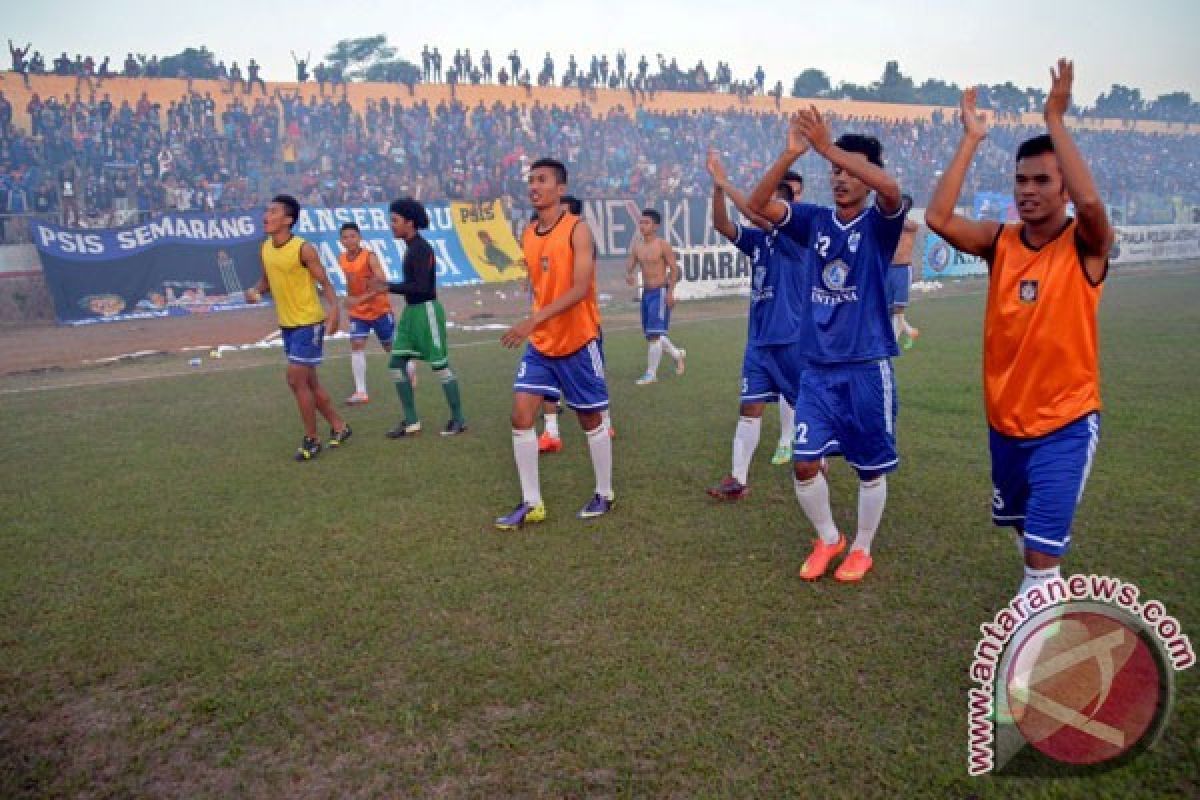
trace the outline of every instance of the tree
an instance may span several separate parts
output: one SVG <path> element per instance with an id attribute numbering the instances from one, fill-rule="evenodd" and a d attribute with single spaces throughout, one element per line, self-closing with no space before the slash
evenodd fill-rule
<path id="1" fill-rule="evenodd" d="M 1200 117 L 1200 106 L 1192 101 L 1191 95 L 1184 91 L 1176 91 L 1158 96 L 1148 107 L 1148 115 L 1156 119 L 1167 121 L 1197 121 Z"/>
<path id="2" fill-rule="evenodd" d="M 1018 87 L 1010 81 L 1003 84 L 997 84 L 989 87 L 988 96 L 991 108 L 1005 113 L 1018 113 L 1027 110 L 1027 96 L 1026 91 Z"/>
<path id="3" fill-rule="evenodd" d="M 832 88 L 828 75 L 824 71 L 814 68 L 810 68 L 805 70 L 795 78 L 791 93 L 791 97 L 828 97 Z"/>
<path id="4" fill-rule="evenodd" d="M 376 82 L 393 82 L 412 86 L 422 81 L 422 71 L 420 67 L 404 59 L 394 59 L 396 60 L 377 61 L 362 71 L 362 80 Z"/>
<path id="5" fill-rule="evenodd" d="M 961 90 L 956 84 L 948 83 L 942 80 L 930 78 L 915 89 L 916 103 L 928 105 L 945 106 L 958 106 L 961 94 Z"/>
<path id="6" fill-rule="evenodd" d="M 1131 119 L 1142 115 L 1145 109 L 1145 105 L 1140 89 L 1132 88 L 1119 84 L 1113 84 L 1108 94 L 1103 93 L 1097 98 L 1094 109 L 1097 116 L 1108 118 Z"/>
<path id="7" fill-rule="evenodd" d="M 898 103 L 916 103 L 916 92 L 913 80 L 901 72 L 897 61 L 888 61 L 885 65 L 884 72 L 879 82 L 874 85 L 876 99 L 883 102 Z"/>
<path id="8" fill-rule="evenodd" d="M 339 67 L 347 79 L 362 79 L 373 64 L 392 60 L 396 52 L 395 48 L 387 45 L 386 35 L 380 34 L 375 36 L 352 39 L 344 39 L 337 42 L 325 58 L 331 67 Z"/>
<path id="9" fill-rule="evenodd" d="M 164 57 L 159 60 L 160 74 L 165 77 L 176 77 L 180 75 L 200 79 L 209 77 L 214 73 L 215 61 L 214 54 L 203 45 L 198 48 L 189 47 L 177 54 Z"/>
<path id="10" fill-rule="evenodd" d="M 876 99 L 876 92 L 871 88 L 847 82 L 842 82 L 834 94 L 841 99 L 864 101 L 872 101 Z"/>

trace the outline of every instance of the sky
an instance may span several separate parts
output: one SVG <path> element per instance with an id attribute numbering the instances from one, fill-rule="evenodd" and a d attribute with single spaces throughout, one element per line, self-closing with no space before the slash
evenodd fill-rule
<path id="1" fill-rule="evenodd" d="M 761 63 L 770 86 L 780 78 L 788 91 L 796 74 L 811 66 L 825 71 L 833 82 L 869 83 L 880 78 L 885 61 L 898 60 L 901 70 L 919 83 L 931 76 L 963 85 L 1012 81 L 1019 86 L 1049 87 L 1048 67 L 1061 55 L 1076 60 L 1076 102 L 1088 106 L 1115 82 L 1139 88 L 1147 98 L 1182 89 L 1200 101 L 1200 0 L 1024 0 L 896 3 L 882 0 L 721 2 L 706 0 L 496 1 L 460 0 L 454 3 L 359 0 L 252 3 L 245 0 L 204 0 L 200 2 L 138 2 L 127 0 L 38 2 L 3 0 L 3 35 L 22 47 L 29 41 L 50 60 L 61 52 L 110 55 L 118 66 L 128 51 L 165 55 L 203 44 L 227 62 L 257 58 L 268 80 L 291 80 L 295 76 L 289 50 L 322 58 L 337 40 L 385 33 L 399 55 L 418 62 L 423 44 L 437 45 L 448 61 L 456 48 L 469 47 L 476 59 L 488 48 L 496 61 L 515 47 L 534 70 L 549 49 L 560 73 L 570 52 L 585 64 L 591 55 L 625 49 L 632 65 L 644 53 L 653 65 L 659 52 L 688 69 L 702 58 L 711 72 L 718 60 L 730 62 L 736 78 L 748 78 Z"/>

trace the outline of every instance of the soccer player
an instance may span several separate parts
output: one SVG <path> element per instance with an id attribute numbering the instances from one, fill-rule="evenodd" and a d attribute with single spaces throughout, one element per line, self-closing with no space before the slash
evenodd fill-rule
<path id="1" fill-rule="evenodd" d="M 395 327 L 395 318 L 385 289 L 371 289 L 369 284 L 386 282 L 386 274 L 376 254 L 363 246 L 360 227 L 355 222 L 346 222 L 340 229 L 340 241 L 344 249 L 337 259 L 347 282 L 347 295 L 344 300 L 350 323 L 351 349 L 351 365 L 355 391 L 346 401 L 346 405 L 361 405 L 369 402 L 366 381 L 367 364 L 365 348 L 370 334 L 374 332 L 385 353 L 391 350 Z M 409 379 L 415 384 L 415 365 L 409 361 Z"/>
<path id="2" fill-rule="evenodd" d="M 842 582 L 859 582 L 872 567 L 871 547 L 883 514 L 886 498 L 886 474 L 898 466 L 895 437 L 896 396 L 890 359 L 898 354 L 885 295 L 886 277 L 908 210 L 897 182 L 882 168 L 882 145 L 873 137 L 847 133 L 833 141 L 828 126 L 814 106 L 791 117 L 786 147 L 749 198 L 749 206 L 777 227 L 780 235 L 810 249 L 810 267 L 805 270 L 808 298 L 800 321 L 802 350 L 811 362 L 802 374 L 795 407 L 794 482 L 798 502 L 819 536 L 799 572 L 801 579 L 817 580 L 847 547 L 834 522 L 820 459 L 826 455 L 841 454 L 860 476 L 857 534 L 849 554 L 834 574 Z M 772 195 L 791 164 L 810 147 L 830 162 L 834 208 L 775 200 Z"/>
<path id="3" fill-rule="evenodd" d="M 534 429 L 534 416 L 545 397 L 560 395 L 576 413 L 587 438 L 595 479 L 594 495 L 577 516 L 585 520 L 611 512 L 616 499 L 612 487 L 612 444 L 602 411 L 609 406 L 603 359 L 598 342 L 601 320 L 596 299 L 594 243 L 589 227 L 560 205 L 567 186 L 567 169 L 561 162 L 546 157 L 532 163 L 528 176 L 530 202 L 538 216 L 523 231 L 522 244 L 533 292 L 532 314 L 506 331 L 501 340 L 505 347 L 514 348 L 529 339 L 516 373 L 512 408 L 513 448 L 523 499 L 512 512 L 495 520 L 497 529 L 511 530 L 546 519 L 539 483 L 537 438 Z"/>
<path id="4" fill-rule="evenodd" d="M 706 166 L 713 180 L 713 227 L 751 259 L 753 271 L 746 346 L 742 363 L 740 415 L 733 442 L 731 474 L 706 490 L 711 497 L 726 500 L 739 500 L 749 492 L 748 477 L 749 467 L 760 438 L 762 414 L 767 403 L 785 402 L 784 398 L 795 396 L 806 360 L 797 341 L 803 330 L 798 323 L 803 301 L 803 271 L 806 266 L 801 250 L 794 247 L 796 257 L 789 258 L 781 251 L 772 224 L 749 210 L 742 194 L 732 187 L 716 152 L 709 150 Z M 732 199 L 735 206 L 757 227 L 745 227 L 730 220 L 725 197 Z M 794 199 L 791 181 L 778 183 L 774 196 L 786 202 Z M 784 430 L 789 444 L 789 456 L 792 431 Z"/>
<path id="5" fill-rule="evenodd" d="M 320 384 L 316 368 L 323 361 L 323 336 L 336 332 L 339 324 L 338 299 L 313 245 L 294 235 L 292 229 L 299 215 L 300 205 L 294 197 L 282 193 L 273 198 L 264 213 L 263 228 L 268 237 L 260 249 L 263 273 L 256 285 L 245 292 L 246 303 L 258 303 L 263 293 L 272 293 L 281 330 L 287 362 L 287 382 L 295 398 L 305 431 L 303 440 L 295 455 L 296 461 L 309 461 L 322 451 L 316 425 L 316 410 L 320 412 L 332 428 L 328 447 L 337 448 L 350 438 L 352 431 L 336 412 L 327 392 Z M 317 286 L 329 307 L 328 317 L 317 294 Z"/>
<path id="6" fill-rule="evenodd" d="M 547 393 L 542 409 L 544 429 L 538 440 L 539 453 L 555 453 L 563 450 L 558 418 L 562 406 L 561 396 L 557 394 Z M 582 218 L 582 202 L 573 195 L 563 195 L 562 206 L 569 213 Z M 602 412 L 611 439 L 616 437 L 611 421 L 610 412 L 607 408 Z M 597 338 L 602 360 L 604 360 L 603 335 L 602 330 Z M 593 244 L 593 256 L 598 258 L 598 248 Z M 535 212 L 533 219 L 538 218 Z"/>
<path id="7" fill-rule="evenodd" d="M 626 278 L 629 285 L 636 286 L 635 272 L 640 268 L 642 280 L 641 317 L 644 334 L 648 342 L 648 365 L 646 371 L 636 382 L 639 386 L 657 382 L 657 371 L 664 349 L 674 361 L 677 375 L 684 375 L 686 351 L 675 346 L 667 336 L 671 311 L 675 303 L 674 289 L 681 275 L 673 249 L 666 240 L 658 236 L 662 216 L 655 209 L 644 209 L 641 214 L 638 225 L 642 241 L 631 246 Z"/>
<path id="8" fill-rule="evenodd" d="M 771 459 L 771 464 L 776 466 L 791 465 L 793 456 L 794 420 L 794 409 L 792 405 L 794 397 L 780 395 L 777 405 L 780 422 L 780 434 L 775 451 Z M 793 196 L 788 202 L 799 201 L 803 195 L 804 187 L 803 176 L 797 172 L 788 169 L 782 181 L 790 187 Z M 789 240 L 785 240 L 785 252 L 792 250 L 786 244 Z"/>
<path id="9" fill-rule="evenodd" d="M 919 334 L 919 329 L 909 325 L 905 317 L 905 312 L 909 302 L 910 290 L 912 279 L 912 256 L 918 224 L 907 218 L 888 275 L 887 285 L 888 301 L 891 311 L 894 337 L 907 349 L 911 349 Z M 905 203 L 912 207 L 912 197 L 904 195 Z"/>
<path id="10" fill-rule="evenodd" d="M 389 208 L 392 233 L 406 244 L 403 264 L 404 282 L 384 284 L 389 292 L 405 295 L 406 305 L 396 330 L 389 367 L 403 410 L 403 420 L 386 434 L 388 438 L 397 439 L 416 435 L 421 431 L 412 384 L 409 378 L 409 366 L 413 359 L 426 360 L 440 382 L 452 416 L 441 433 L 444 437 L 465 433 L 467 426 L 462 409 L 459 383 L 449 364 L 444 309 L 436 297 L 436 257 L 431 247 L 418 231 L 429 228 L 429 218 L 423 205 L 412 197 L 392 201 Z M 375 282 L 372 288 L 380 288 L 382 282 Z"/>
<path id="11" fill-rule="evenodd" d="M 992 512 L 995 525 L 1015 528 L 1025 564 L 1021 592 L 1059 577 L 1060 563 L 1070 544 L 1073 517 L 1083 492 L 1100 435 L 1100 410 L 1097 313 L 1114 235 L 1103 201 L 1064 120 L 1071 103 L 1073 63 L 1062 58 L 1051 72 L 1052 84 L 1043 109 L 1048 133 L 1023 142 L 1016 151 L 1014 194 L 1019 223 L 967 219 L 953 210 L 976 150 L 987 135 L 987 125 L 976 109 L 976 89 L 965 90 L 961 103 L 964 134 L 930 201 L 925 223 L 957 249 L 986 259 L 990 271 L 984 326 L 984 393 L 989 432 L 993 486 Z M 1076 217 L 1067 215 L 1067 201 L 1074 203 Z"/>

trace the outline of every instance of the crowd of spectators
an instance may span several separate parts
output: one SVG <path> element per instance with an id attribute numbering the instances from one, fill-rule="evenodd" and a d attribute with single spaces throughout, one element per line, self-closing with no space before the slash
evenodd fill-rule
<path id="1" fill-rule="evenodd" d="M 408 194 L 427 200 L 509 197 L 523 203 L 525 168 L 535 158 L 552 153 L 571 166 L 573 191 L 584 197 L 703 197 L 710 191 L 703 158 L 710 145 L 720 149 L 736 184 L 750 187 L 782 144 L 784 125 L 780 114 L 745 111 L 659 113 L 640 108 L 597 115 L 584 103 L 568 108 L 537 103 L 466 107 L 459 103 L 409 105 L 384 98 L 356 110 L 344 96 L 302 99 L 298 93 L 276 90 L 271 96 L 232 96 L 223 106 L 209 93 L 192 92 L 162 108 L 143 95 L 136 103 L 115 102 L 105 93 L 31 99 L 25 109 L 17 109 L 0 93 L 0 215 L 57 212 L 64 223 L 86 227 L 128 223 L 138 211 L 250 209 L 277 190 L 291 190 L 309 205 L 339 205 L 378 202 Z M 1078 138 L 1106 200 L 1118 206 L 1142 195 L 1181 195 L 1195 203 L 1200 182 L 1200 136 L 1122 131 L 1079 131 Z M 919 205 L 925 202 L 959 138 L 959 124 L 951 117 L 919 122 L 835 116 L 833 128 L 871 133 L 884 143 L 886 161 Z M 995 126 L 971 170 L 967 190 L 1009 191 L 1015 144 L 1038 131 L 1016 126 Z M 828 165 L 810 153 L 799 164 L 809 179 L 808 198 L 828 202 Z M 27 114 L 28 134 L 15 124 L 17 113 Z"/>

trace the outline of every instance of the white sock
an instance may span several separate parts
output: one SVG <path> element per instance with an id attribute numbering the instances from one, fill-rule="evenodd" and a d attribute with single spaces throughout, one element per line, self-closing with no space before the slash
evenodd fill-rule
<path id="1" fill-rule="evenodd" d="M 513 449 L 524 503 L 533 506 L 542 505 L 539 482 L 537 437 L 534 428 L 522 430 L 513 429 Z"/>
<path id="2" fill-rule="evenodd" d="M 870 555 L 871 544 L 880 524 L 887 497 L 887 487 L 886 476 L 880 476 L 872 481 L 860 481 L 859 489 L 857 534 L 851 549 L 862 550 Z"/>
<path id="3" fill-rule="evenodd" d="M 911 325 L 907 322 L 905 314 L 902 311 L 899 315 L 899 318 L 902 329 L 905 333 L 911 335 L 912 331 L 914 330 Z"/>
<path id="4" fill-rule="evenodd" d="M 352 351 L 351 356 L 351 364 L 356 393 L 363 394 L 367 393 L 366 383 L 367 361 L 365 351 Z"/>
<path id="5" fill-rule="evenodd" d="M 794 412 L 794 408 L 785 400 L 781 397 L 778 404 L 779 408 L 780 430 L 779 446 L 790 446 L 793 441 L 795 433 Z"/>
<path id="6" fill-rule="evenodd" d="M 603 421 L 597 427 L 587 432 L 588 444 L 596 482 L 595 493 L 611 500 L 613 496 L 612 483 L 612 443 L 607 426 Z"/>
<path id="7" fill-rule="evenodd" d="M 544 413 L 544 427 L 545 433 L 549 435 L 553 438 L 560 438 L 560 433 L 558 423 L 558 417 L 557 413 Z"/>
<path id="8" fill-rule="evenodd" d="M 1026 565 L 1024 568 L 1024 577 L 1019 589 L 1019 594 L 1023 594 L 1034 587 L 1040 586 L 1060 577 L 1060 566 L 1055 566 L 1047 569 L 1039 570 Z"/>
<path id="9" fill-rule="evenodd" d="M 649 343 L 648 348 L 648 358 L 647 373 L 651 375 L 656 375 L 663 351 L 662 338 L 661 337 Z"/>
<path id="10" fill-rule="evenodd" d="M 680 351 L 670 340 L 665 334 L 658 339 L 662 344 L 664 350 L 673 360 L 678 361 L 680 356 Z"/>
<path id="11" fill-rule="evenodd" d="M 810 522 L 816 529 L 818 535 L 825 544 L 837 544 L 840 535 L 833 520 L 829 497 L 829 490 L 824 475 L 819 472 L 815 477 L 807 481 L 794 480 L 795 493 L 802 509 Z"/>
<path id="12" fill-rule="evenodd" d="M 741 415 L 737 424 L 733 441 L 732 460 L 732 476 L 743 485 L 748 484 L 748 470 L 755 451 L 759 442 L 761 430 L 761 419 Z"/>
<path id="13" fill-rule="evenodd" d="M 894 334 L 894 338 L 899 339 L 904 330 L 902 315 L 898 314 L 892 314 L 892 325 Z"/>

